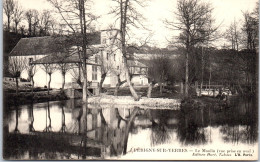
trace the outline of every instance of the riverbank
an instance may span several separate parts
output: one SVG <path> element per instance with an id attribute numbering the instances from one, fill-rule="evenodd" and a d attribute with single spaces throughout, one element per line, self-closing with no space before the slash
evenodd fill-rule
<path id="1" fill-rule="evenodd" d="M 135 101 L 133 97 L 129 93 L 129 89 L 123 88 L 120 91 L 120 96 L 115 96 L 111 95 L 111 91 L 109 92 L 103 93 L 97 96 L 92 96 L 88 97 L 88 103 L 92 105 L 99 105 L 102 107 L 107 107 L 107 105 L 114 107 L 117 105 L 122 106 L 126 106 L 131 107 L 136 106 L 148 108 L 158 109 L 165 108 L 174 109 L 178 109 L 182 108 L 185 112 L 194 109 L 198 109 L 208 107 L 213 107 L 217 109 L 221 109 L 227 106 L 227 102 L 221 100 L 217 98 L 209 97 L 196 97 L 185 99 L 182 98 L 181 94 L 176 92 L 167 90 L 160 94 L 157 89 L 154 89 L 152 96 L 154 98 L 146 98 L 145 93 L 146 88 L 142 87 L 137 89 L 138 95 L 141 96 L 140 101 Z M 22 92 L 17 95 L 14 93 L 8 93 L 4 94 L 4 104 L 9 106 L 16 105 L 21 105 L 25 104 L 52 101 L 66 100 L 70 98 L 68 98 L 65 93 L 62 93 L 58 90 L 52 90 L 48 96 L 47 91 L 31 93 L 32 92 Z"/>
<path id="2" fill-rule="evenodd" d="M 240 95 L 231 95 L 233 96 L 228 96 L 226 100 L 210 96 L 205 96 L 194 98 L 189 98 L 182 100 L 181 105 L 180 107 L 182 111 L 186 113 L 190 112 L 194 110 L 208 109 L 212 109 L 215 111 L 221 111 L 227 109 L 231 106 L 235 104 L 236 100 L 239 96 Z"/>
<path id="3" fill-rule="evenodd" d="M 3 98 L 4 104 L 6 108 L 6 105 L 11 106 L 16 105 L 20 105 L 32 103 L 37 103 L 51 101 L 67 100 L 68 98 L 65 94 L 59 91 L 50 91 L 50 92 L 49 96 L 47 91 L 41 91 L 37 92 L 33 92 L 35 93 L 27 92 L 21 92 L 17 95 L 14 93 L 4 93 Z"/>
<path id="4" fill-rule="evenodd" d="M 123 105 L 136 106 L 140 106 L 157 107 L 164 107 L 179 108 L 181 103 L 181 99 L 177 99 L 161 98 L 152 98 L 142 97 L 139 101 L 135 101 L 132 96 L 116 96 L 108 95 L 102 94 L 104 95 L 89 97 L 88 99 L 88 103 L 98 105 L 104 105 L 108 104 L 115 105 Z"/>

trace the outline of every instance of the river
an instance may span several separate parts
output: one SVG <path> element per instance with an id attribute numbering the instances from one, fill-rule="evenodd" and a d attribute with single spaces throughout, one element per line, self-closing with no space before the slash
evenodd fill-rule
<path id="1" fill-rule="evenodd" d="M 256 148 L 258 135 L 258 111 L 256 101 L 249 98 L 239 98 L 234 101 L 231 107 L 223 109 L 210 107 L 187 111 L 160 108 L 144 109 L 137 107 L 127 108 L 121 105 L 91 105 L 81 104 L 81 100 L 54 101 L 42 103 L 34 103 L 26 105 L 16 106 L 7 108 L 11 110 L 4 112 L 4 128 L 3 157 L 6 159 L 24 159 L 28 160 L 45 159 L 109 159 L 146 159 L 149 154 L 151 159 L 156 159 L 162 150 L 166 148 L 165 152 L 172 152 L 179 153 L 177 159 L 182 159 L 182 153 L 199 148 L 207 148 L 230 147 L 230 149 L 241 147 Z M 157 154 L 152 150 L 157 148 Z"/>

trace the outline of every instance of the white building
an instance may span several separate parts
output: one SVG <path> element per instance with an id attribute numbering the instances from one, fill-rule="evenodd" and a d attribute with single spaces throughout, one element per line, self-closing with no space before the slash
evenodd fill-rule
<path id="1" fill-rule="evenodd" d="M 79 73 L 82 74 L 79 70 L 79 64 L 83 61 L 79 57 L 77 46 L 77 40 L 66 42 L 67 38 L 66 36 L 48 36 L 44 37 L 22 38 L 10 53 L 8 59 L 18 57 L 26 63 L 27 69 L 22 71 L 21 78 L 25 79 L 29 78 L 28 71 L 30 65 L 35 65 L 36 72 L 34 76 L 35 87 L 43 87 L 48 85 L 49 77 L 43 65 L 56 64 L 56 68 L 61 63 L 67 63 L 71 68 L 66 72 L 65 79 L 65 88 L 69 88 L 77 86 L 77 80 Z M 109 71 L 103 83 L 103 86 L 108 86 L 115 87 L 118 81 L 117 77 L 119 74 L 122 81 L 125 77 L 123 66 L 123 58 L 120 46 L 119 37 L 120 37 L 119 30 L 114 29 L 92 33 L 87 35 L 88 40 L 87 61 L 87 78 L 91 85 L 96 86 L 98 85 L 101 79 L 101 73 L 102 67 Z M 51 77 L 51 88 L 62 88 L 62 73 L 60 69 L 53 70 Z M 133 82 L 143 85 L 147 82 L 143 75 L 138 81 L 137 71 L 141 72 L 141 69 L 137 67 L 138 63 L 129 61 L 130 69 L 135 73 L 135 77 L 133 78 Z"/>

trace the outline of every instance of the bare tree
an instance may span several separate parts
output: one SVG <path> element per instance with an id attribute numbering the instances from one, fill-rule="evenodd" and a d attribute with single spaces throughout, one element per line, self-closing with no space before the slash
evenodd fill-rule
<path id="1" fill-rule="evenodd" d="M 117 18 L 116 17 L 116 21 L 119 20 L 120 38 L 120 47 L 122 51 L 123 57 L 123 61 L 125 76 L 131 93 L 135 100 L 139 100 L 141 98 L 137 94 L 132 84 L 131 83 L 131 78 L 128 65 L 127 62 L 129 55 L 128 57 L 127 49 L 128 45 L 127 40 L 130 36 L 130 26 L 133 27 L 137 28 L 141 26 L 142 27 L 144 27 L 142 23 L 143 23 L 144 19 L 143 15 L 136 9 L 139 7 L 143 7 L 145 6 L 143 2 L 144 1 L 136 0 L 112 0 L 116 3 L 116 7 L 112 9 L 111 13 L 115 14 Z"/>
<path id="2" fill-rule="evenodd" d="M 53 22 L 52 19 L 51 12 L 48 10 L 44 10 L 41 14 L 39 20 L 39 30 L 40 30 L 39 32 L 40 36 L 45 36 L 49 34 L 49 31 Z"/>
<path id="3" fill-rule="evenodd" d="M 13 18 L 15 25 L 15 32 L 18 33 L 18 26 L 19 24 L 22 20 L 23 16 L 23 12 L 24 12 L 22 8 L 19 4 L 18 1 L 16 1 L 14 7 L 14 11 Z"/>
<path id="4" fill-rule="evenodd" d="M 244 18 L 244 22 L 242 30 L 243 31 L 245 36 L 246 48 L 251 50 L 255 50 L 258 45 L 258 26 L 259 19 L 258 21 L 259 15 L 259 13 L 257 12 L 251 12 L 253 13 L 248 12 L 244 12 L 243 14 Z"/>
<path id="5" fill-rule="evenodd" d="M 27 66 L 26 70 L 27 68 L 27 72 L 30 80 L 32 84 L 31 88 L 31 92 L 33 93 L 34 87 L 34 82 L 35 84 L 34 80 L 34 76 L 36 73 L 38 69 L 35 64 L 28 63 L 31 65 Z"/>
<path id="6" fill-rule="evenodd" d="M 106 59 L 104 55 L 106 54 L 102 51 L 101 52 L 100 58 L 99 56 L 98 59 L 99 57 L 98 61 L 100 65 L 99 67 L 101 72 L 101 79 L 99 85 L 99 93 L 102 93 L 103 89 L 103 82 L 104 82 L 107 75 L 111 72 L 112 66 L 111 62 L 107 60 Z"/>
<path id="7" fill-rule="evenodd" d="M 185 96 L 188 96 L 189 78 L 189 56 L 194 46 L 200 43 L 204 43 L 207 41 L 213 40 L 212 39 L 211 35 L 217 30 L 217 28 L 212 26 L 214 21 L 211 14 L 212 14 L 213 9 L 209 3 L 205 3 L 201 2 L 198 0 L 178 0 L 177 7 L 177 12 L 174 13 L 177 17 L 178 22 L 175 22 L 167 20 L 165 22 L 167 26 L 171 29 L 182 31 L 178 38 L 179 42 L 180 43 L 185 46 Z"/>
<path id="8" fill-rule="evenodd" d="M 226 39 L 231 42 L 231 49 L 237 50 L 238 52 L 239 48 L 239 45 L 241 41 L 241 31 L 239 31 L 238 22 L 234 20 L 234 22 L 230 24 L 230 25 L 225 34 Z"/>
<path id="9" fill-rule="evenodd" d="M 77 84 L 82 88 L 83 84 L 82 86 L 81 77 L 81 65 L 78 65 L 81 63 L 77 63 L 74 68 L 71 69 L 70 73 L 74 80 L 74 82 L 75 80 Z"/>
<path id="10" fill-rule="evenodd" d="M 116 87 L 115 88 L 114 95 L 117 96 L 118 94 L 118 93 L 120 86 L 127 82 L 127 80 L 121 80 L 121 76 L 123 75 L 124 71 L 125 70 L 121 67 L 119 66 L 117 67 L 111 67 L 111 74 L 112 74 L 116 75 L 117 81 Z M 130 73 L 130 81 L 132 77 L 132 76 Z"/>
<path id="11" fill-rule="evenodd" d="M 18 79 L 20 76 L 23 70 L 25 70 L 26 67 L 25 62 L 26 64 L 26 59 L 24 57 L 20 56 L 10 56 L 9 59 L 9 72 L 14 79 L 15 77 L 16 83 L 16 95 L 18 94 L 18 90 L 19 86 Z"/>
<path id="12" fill-rule="evenodd" d="M 7 31 L 10 31 L 10 25 L 12 18 L 12 17 L 14 13 L 15 4 L 14 0 L 4 0 L 3 5 L 4 12 L 7 17 Z"/>
<path id="13" fill-rule="evenodd" d="M 35 37 L 36 33 L 36 28 L 38 24 L 39 21 L 38 16 L 39 14 L 37 10 L 31 10 L 31 9 L 25 12 L 25 17 L 28 23 L 28 35 L 30 36 L 34 35 Z"/>
<path id="14" fill-rule="evenodd" d="M 55 64 L 42 64 L 42 69 L 49 75 L 48 88 L 48 96 L 50 91 L 51 78 L 52 74 L 57 70 L 57 68 Z"/>
<path id="15" fill-rule="evenodd" d="M 71 69 L 71 65 L 67 63 L 59 63 L 58 66 L 58 70 L 59 68 L 62 74 L 62 91 L 64 91 L 65 81 L 65 77 L 67 72 Z"/>
<path id="16" fill-rule="evenodd" d="M 163 54 L 158 54 L 160 55 L 155 55 L 147 61 L 148 66 L 148 70 L 146 75 L 148 79 L 149 83 L 147 94 L 147 97 L 150 99 L 153 86 L 156 83 L 158 83 L 160 87 L 160 94 L 162 94 L 163 88 L 163 83 L 164 83 L 169 80 L 171 73 L 172 73 L 171 60 L 167 55 Z"/>
<path id="17" fill-rule="evenodd" d="M 89 12 L 86 11 L 86 8 L 90 8 L 91 6 L 92 5 L 88 2 L 90 1 L 82 0 L 68 0 L 64 1 L 60 0 L 48 0 L 57 10 L 61 17 L 64 22 L 74 36 L 77 36 L 74 41 L 77 43 L 77 47 L 79 58 L 80 58 L 82 62 L 81 67 L 84 80 L 83 83 L 83 93 L 82 98 L 85 103 L 87 100 L 87 66 L 86 59 L 88 59 L 88 54 L 87 50 L 89 47 L 89 38 L 87 38 L 87 31 L 90 31 L 91 27 L 91 23 L 96 19 L 96 16 L 95 16 Z M 79 39 L 78 35 L 82 38 Z"/>
<path id="18" fill-rule="evenodd" d="M 33 10 L 32 26 L 32 33 L 33 31 L 32 35 L 35 36 L 37 35 L 37 28 L 39 24 L 39 12 L 37 10 Z"/>

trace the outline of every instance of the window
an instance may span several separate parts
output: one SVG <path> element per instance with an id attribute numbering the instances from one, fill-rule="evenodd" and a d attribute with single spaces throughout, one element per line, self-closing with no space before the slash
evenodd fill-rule
<path id="1" fill-rule="evenodd" d="M 93 65 L 92 66 L 92 80 L 97 80 L 97 66 Z"/>

